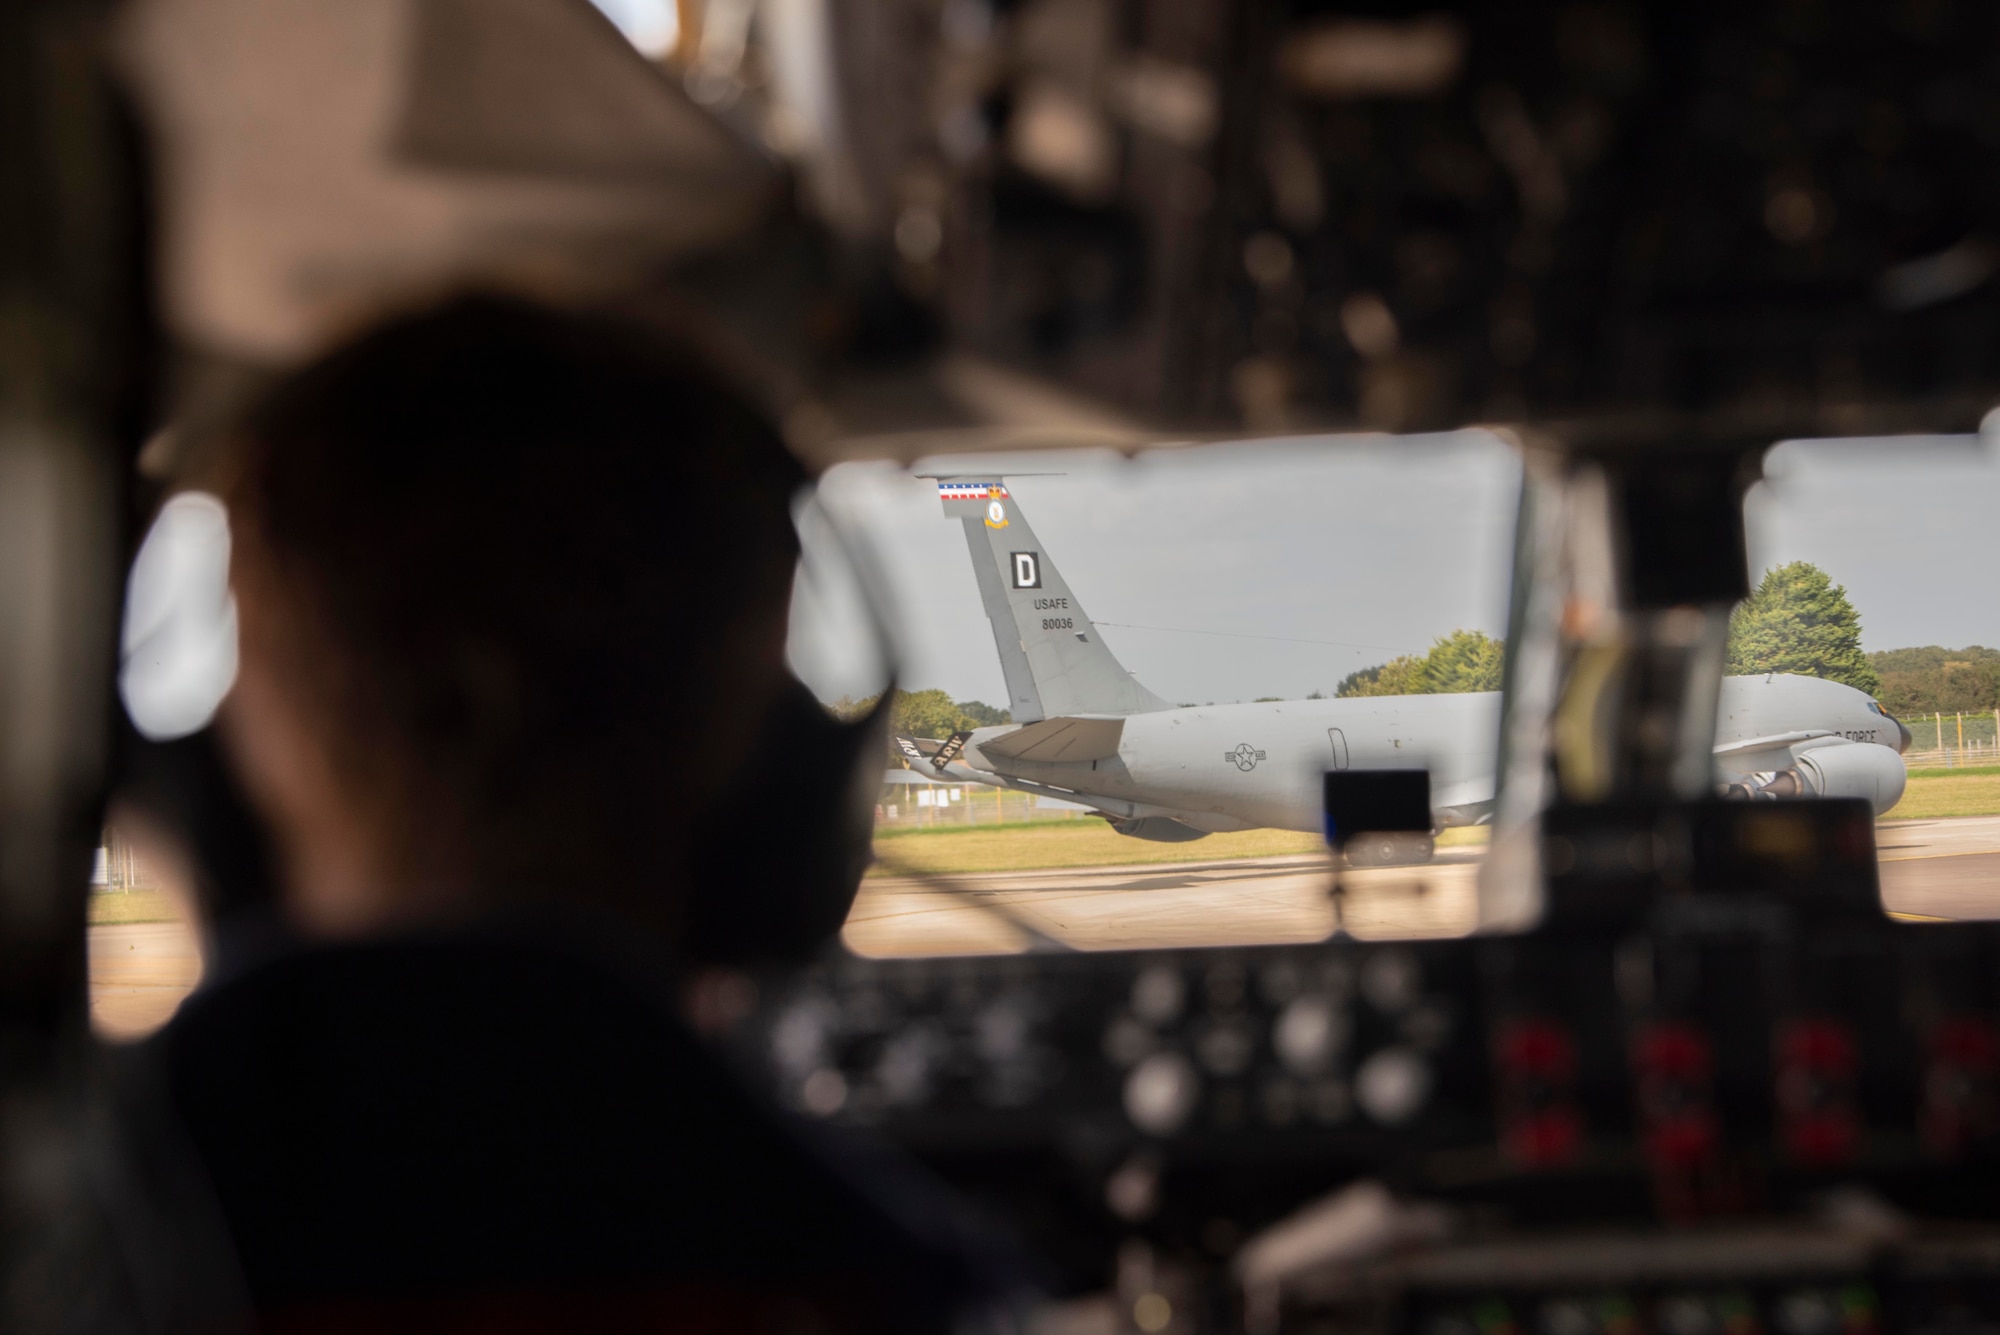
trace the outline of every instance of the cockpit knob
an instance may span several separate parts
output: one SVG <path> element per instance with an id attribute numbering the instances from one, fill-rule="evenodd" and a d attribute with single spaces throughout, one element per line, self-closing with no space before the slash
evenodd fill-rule
<path id="1" fill-rule="evenodd" d="M 1273 1049 L 1286 1067 L 1299 1077 L 1310 1077 L 1326 1071 L 1347 1041 L 1347 1016 L 1325 994 L 1309 993 L 1295 998 L 1284 1007 L 1273 1029 Z"/>
<path id="2" fill-rule="evenodd" d="M 1141 1130 L 1156 1136 L 1169 1136 L 1180 1130 L 1193 1112 L 1199 1095 L 1200 1078 L 1186 1057 L 1178 1052 L 1157 1052 L 1143 1060 L 1130 1072 L 1124 1087 L 1123 1102 L 1131 1122 Z"/>
<path id="3" fill-rule="evenodd" d="M 1432 1076 L 1428 1066 L 1421 1057 L 1407 1048 L 1393 1047 L 1380 1050 L 1363 1062 L 1356 1073 L 1355 1094 L 1360 1107 L 1371 1119 L 1385 1126 L 1402 1125 L 1422 1110 L 1431 1092 Z"/>

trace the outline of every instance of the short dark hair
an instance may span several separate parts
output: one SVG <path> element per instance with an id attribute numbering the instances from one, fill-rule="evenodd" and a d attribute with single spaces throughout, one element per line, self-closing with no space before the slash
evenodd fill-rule
<path id="1" fill-rule="evenodd" d="M 690 348 L 644 325 L 473 296 L 380 327 L 284 381 L 243 418 L 225 473 L 247 636 L 258 636 L 336 767 L 383 833 L 407 851 L 443 843 L 492 895 L 658 896 L 660 886 L 632 886 L 631 852 L 644 847 L 654 870 L 671 869 L 727 773 L 748 761 L 728 750 L 773 687 L 746 668 L 781 626 L 798 550 L 789 507 L 805 476 L 770 420 Z"/>

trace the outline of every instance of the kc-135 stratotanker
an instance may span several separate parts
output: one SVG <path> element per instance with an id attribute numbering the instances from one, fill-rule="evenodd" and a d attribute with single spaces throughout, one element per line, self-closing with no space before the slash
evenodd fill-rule
<path id="1" fill-rule="evenodd" d="M 945 515 L 962 522 L 1006 682 L 1013 723 L 937 739 L 898 738 L 912 765 L 953 779 L 1048 795 L 1093 807 L 1120 833 L 1149 840 L 1184 841 L 1218 832 L 1267 827 L 1316 832 L 1323 828 L 1323 775 L 1330 770 L 1429 769 L 1436 828 L 1484 824 L 1494 808 L 1501 696 L 1491 692 L 1302 700 L 1176 707 L 1143 687 L 1109 650 L 1001 479 L 943 475 L 936 479 Z M 1909 731 L 1867 694 L 1838 683 L 1795 674 L 1724 678 L 1714 747 L 1718 787 L 1742 797 L 1835 796 L 1868 798 L 1879 816 L 1903 794 Z"/>

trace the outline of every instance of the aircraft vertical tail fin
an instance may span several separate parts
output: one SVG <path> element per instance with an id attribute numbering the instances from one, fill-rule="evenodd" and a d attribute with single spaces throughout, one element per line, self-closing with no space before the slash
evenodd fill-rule
<path id="1" fill-rule="evenodd" d="M 1074 715 L 1128 715 L 1165 709 L 1171 706 L 1139 684 L 1110 651 L 1030 529 L 1004 483 L 989 476 L 949 475 L 936 477 L 945 516 L 962 520 L 984 608 L 991 623 L 1009 694 L 1009 706 L 1017 724 Z"/>

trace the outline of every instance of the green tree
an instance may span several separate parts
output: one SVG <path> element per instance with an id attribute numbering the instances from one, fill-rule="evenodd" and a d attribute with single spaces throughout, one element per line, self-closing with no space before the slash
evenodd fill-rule
<path id="1" fill-rule="evenodd" d="M 955 732 L 1012 722 L 1011 713 L 977 701 L 957 702 L 940 688 L 917 691 L 897 691 L 890 705 L 890 731 L 926 739 L 943 739 Z M 838 716 L 849 720 L 862 717 L 876 706 L 879 695 L 857 700 L 844 696 L 832 703 L 830 709 Z"/>
<path id="2" fill-rule="evenodd" d="M 1336 689 L 1336 697 L 1372 697 L 1423 693 L 1423 658 L 1405 655 L 1375 666 L 1358 670 L 1342 680 Z"/>
<path id="3" fill-rule="evenodd" d="M 1011 722 L 1011 711 L 990 706 L 980 701 L 974 700 L 958 702 L 959 711 L 969 720 L 972 727 L 994 726 Z"/>
<path id="4" fill-rule="evenodd" d="M 1882 679 L 1877 695 L 1886 710 L 1895 715 L 1919 715 L 1932 712 L 1985 711 L 2000 707 L 2000 650 L 1974 645 L 1952 650 L 1938 646 L 1915 647 L 1870 653 L 1869 660 Z"/>
<path id="5" fill-rule="evenodd" d="M 1335 698 L 1347 698 L 1375 694 L 1373 688 L 1388 665 L 1381 664 L 1356 670 L 1344 677 L 1337 683 L 1333 694 Z"/>
<path id="6" fill-rule="evenodd" d="M 1423 656 L 1404 655 L 1348 675 L 1335 690 L 1336 697 L 1365 697 L 1419 694 L 1480 692 L 1499 690 L 1505 643 L 1476 630 L 1460 630 L 1439 638 Z"/>
<path id="7" fill-rule="evenodd" d="M 1436 641 L 1425 657 L 1424 677 L 1426 693 L 1463 693 L 1494 691 L 1500 688 L 1505 644 L 1478 631 L 1460 629 Z"/>
<path id="8" fill-rule="evenodd" d="M 943 738 L 963 729 L 968 721 L 954 700 L 943 689 L 933 689 L 909 692 L 899 691 L 891 706 L 890 725 L 893 731 L 924 738 Z"/>
<path id="9" fill-rule="evenodd" d="M 1837 681 L 1873 695 L 1880 687 L 1880 676 L 1860 647 L 1860 618 L 1842 586 L 1835 585 L 1827 574 L 1809 562 L 1797 561 L 1769 570 L 1751 596 L 1737 607 L 1731 617 L 1726 671 L 1731 675 L 1760 675 L 1768 673 L 1796 673 Z"/>

